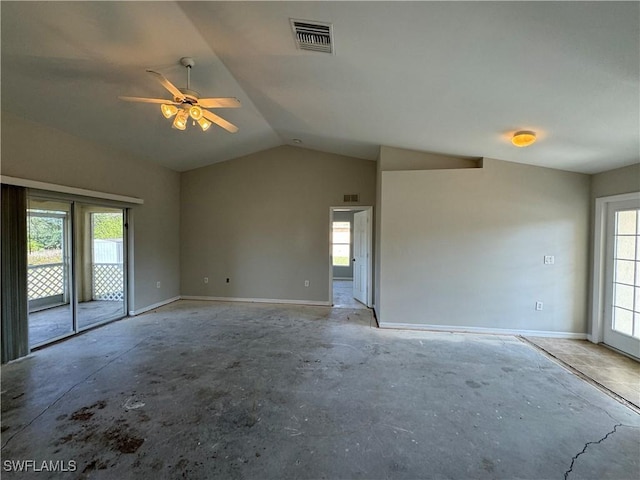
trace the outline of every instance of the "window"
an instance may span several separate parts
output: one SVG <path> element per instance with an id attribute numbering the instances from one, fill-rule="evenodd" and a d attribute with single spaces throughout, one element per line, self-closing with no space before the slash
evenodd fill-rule
<path id="1" fill-rule="evenodd" d="M 640 215 L 640 210 L 623 210 L 615 212 L 613 239 L 613 266 L 612 325 L 613 329 L 623 334 L 640 338 L 640 246 L 638 240 L 640 236 L 640 223 L 638 219 Z"/>
<path id="2" fill-rule="evenodd" d="M 341 266 L 348 267 L 350 264 L 350 239 L 351 235 L 350 228 L 351 230 L 350 222 L 334 221 L 332 225 L 332 248 L 333 266 Z"/>

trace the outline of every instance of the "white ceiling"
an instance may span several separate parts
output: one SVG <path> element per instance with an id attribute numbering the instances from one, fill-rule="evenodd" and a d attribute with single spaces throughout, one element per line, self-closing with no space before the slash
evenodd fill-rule
<path id="1" fill-rule="evenodd" d="M 130 151 L 181 172 L 302 139 L 303 147 L 374 160 L 381 145 L 463 156 L 488 157 L 593 174 L 640 161 L 640 2 L 80 2 L 1 2 L 2 110 L 102 144 Z M 178 86 L 186 86 L 186 73 L 178 60 L 185 55 L 196 58 L 190 84 L 204 96 L 236 96 L 243 108 L 215 112 L 241 128 L 235 135 L 213 126 L 207 133 L 191 126 L 184 132 L 173 130 L 156 105 L 127 103 L 117 96 L 170 96 L 144 69 L 158 70 Z M 289 22 L 290 17 L 334 24 L 335 55 L 296 50 Z M 522 128 L 538 131 L 538 142 L 528 149 L 517 149 L 509 143 L 509 134 Z"/>

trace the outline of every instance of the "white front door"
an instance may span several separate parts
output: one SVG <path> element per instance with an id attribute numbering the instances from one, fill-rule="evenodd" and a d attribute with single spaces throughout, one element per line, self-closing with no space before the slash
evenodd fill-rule
<path id="1" fill-rule="evenodd" d="M 371 209 L 354 213 L 353 275 L 353 297 L 360 302 L 371 307 L 370 277 L 371 241 Z"/>
<path id="2" fill-rule="evenodd" d="M 623 201 L 612 202 L 608 205 L 606 233 L 606 255 L 604 312 L 604 343 L 640 359 L 640 200 L 628 200 Z"/>

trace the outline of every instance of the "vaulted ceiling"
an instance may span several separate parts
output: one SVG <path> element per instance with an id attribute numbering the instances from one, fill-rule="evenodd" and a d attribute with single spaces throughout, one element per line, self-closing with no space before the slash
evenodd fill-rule
<path id="1" fill-rule="evenodd" d="M 126 150 L 180 172 L 299 140 L 302 147 L 375 160 L 379 144 L 460 156 L 488 157 L 593 174 L 640 161 L 640 3 L 634 2 L 109 2 L 1 2 L 2 110 L 114 148 Z M 157 70 L 179 87 L 186 87 L 186 72 L 178 60 L 185 55 L 196 58 L 190 85 L 204 96 L 237 96 L 243 108 L 215 111 L 241 129 L 234 135 L 214 126 L 206 132 L 190 125 L 186 131 L 174 130 L 156 105 L 123 102 L 117 96 L 171 97 L 145 70 Z M 289 18 L 332 23 L 334 30 L 334 55 L 296 49 Z M 510 134 L 521 129 L 537 131 L 539 142 L 524 150 L 510 145 Z"/>

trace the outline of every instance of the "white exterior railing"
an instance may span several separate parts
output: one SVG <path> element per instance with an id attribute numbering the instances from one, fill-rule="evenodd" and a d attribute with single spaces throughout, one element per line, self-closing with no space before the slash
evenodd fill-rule
<path id="1" fill-rule="evenodd" d="M 68 273 L 65 263 L 57 263 L 53 264 L 33 265 L 28 267 L 28 301 L 52 297 L 65 296 L 65 288 Z M 93 300 L 123 301 L 124 296 L 123 288 L 124 282 L 124 271 L 122 263 L 94 263 L 93 268 L 93 283 L 92 296 Z"/>

